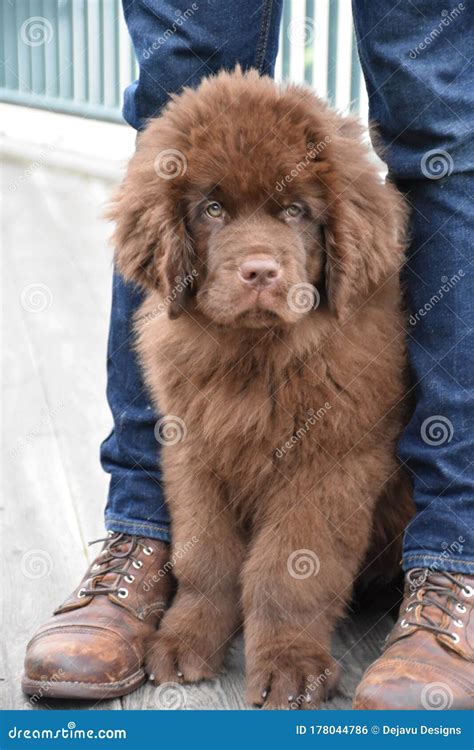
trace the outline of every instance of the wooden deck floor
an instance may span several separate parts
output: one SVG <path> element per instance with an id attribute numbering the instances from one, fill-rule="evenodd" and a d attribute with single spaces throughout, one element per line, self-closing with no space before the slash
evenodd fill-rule
<path id="1" fill-rule="evenodd" d="M 99 444 L 111 427 L 105 399 L 105 354 L 111 287 L 111 253 L 105 242 L 110 229 L 98 218 L 112 186 L 98 180 L 39 167 L 26 173 L 27 165 L 9 163 L 4 168 L 3 191 L 4 208 L 3 319 L 4 362 L 3 399 L 4 489 L 2 507 L 4 520 L 2 652 L 0 708 L 24 709 L 73 708 L 102 709 L 166 709 L 158 691 L 148 684 L 124 699 L 95 703 L 70 703 L 48 700 L 32 705 L 19 686 L 24 650 L 29 636 L 78 582 L 88 558 L 87 541 L 103 534 L 102 515 L 107 483 L 98 461 Z M 340 694 L 323 708 L 331 709 L 348 708 L 355 687 L 366 665 L 375 658 L 393 621 L 383 611 L 370 616 L 356 617 L 343 624 L 334 643 L 334 654 L 340 661 L 343 675 Z M 187 689 L 181 708 L 245 708 L 242 642 L 236 640 L 225 673 L 215 682 Z"/>

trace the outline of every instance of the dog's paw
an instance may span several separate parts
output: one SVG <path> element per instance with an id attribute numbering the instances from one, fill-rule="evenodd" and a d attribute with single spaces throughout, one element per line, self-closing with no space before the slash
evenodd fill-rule
<path id="1" fill-rule="evenodd" d="M 177 634 L 159 632 L 147 643 L 147 653 L 145 663 L 145 668 L 151 681 L 156 685 L 166 682 L 189 683 L 199 682 L 206 679 L 213 679 L 217 674 L 211 657 L 200 653 L 202 645 L 187 634 L 181 637 Z"/>
<path id="2" fill-rule="evenodd" d="M 250 668 L 247 680 L 247 698 L 249 703 L 255 706 L 267 709 L 280 709 L 301 710 L 318 708 L 322 702 L 330 698 L 335 692 L 339 679 L 339 668 L 336 662 L 328 655 L 321 655 L 312 659 L 304 658 L 300 659 L 293 654 L 291 658 L 281 655 L 262 661 Z"/>

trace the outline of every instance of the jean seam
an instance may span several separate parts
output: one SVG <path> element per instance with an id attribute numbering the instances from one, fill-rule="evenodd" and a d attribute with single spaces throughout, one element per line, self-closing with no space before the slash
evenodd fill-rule
<path id="1" fill-rule="evenodd" d="M 408 554 L 403 557 L 403 563 L 409 562 L 413 560 L 427 560 L 440 563 L 452 563 L 456 564 L 474 566 L 474 561 L 471 561 L 460 558 L 442 558 L 438 555 L 420 554 Z"/>
<path id="2" fill-rule="evenodd" d="M 165 533 L 169 533 L 169 527 L 164 526 L 143 521 L 131 520 L 124 521 L 117 518 L 113 516 L 106 516 L 106 522 L 111 523 L 118 526 L 129 527 L 144 527 Z"/>
<path id="3" fill-rule="evenodd" d="M 261 75 L 263 71 L 263 68 L 268 46 L 268 42 L 273 6 L 273 0 L 267 0 L 263 5 L 263 10 L 255 58 L 255 66 Z"/>

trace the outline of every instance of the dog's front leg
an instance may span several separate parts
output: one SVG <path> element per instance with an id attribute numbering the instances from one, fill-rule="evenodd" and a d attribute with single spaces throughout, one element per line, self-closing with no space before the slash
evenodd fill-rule
<path id="1" fill-rule="evenodd" d="M 164 616 L 159 629 L 149 642 L 146 667 L 154 682 L 194 682 L 214 677 L 221 666 L 227 646 L 241 623 L 240 591 L 239 580 L 244 553 L 244 546 L 235 529 L 235 522 L 222 494 L 222 488 L 213 475 L 201 469 L 172 467 L 168 466 L 166 473 L 167 495 L 172 517 L 172 535 L 171 562 L 178 586 L 174 601 Z"/>
<path id="2" fill-rule="evenodd" d="M 249 703 L 271 708 L 315 708 L 334 691 L 338 681 L 339 669 L 330 652 L 331 636 L 351 594 L 353 582 L 367 547 L 375 493 L 367 493 L 348 475 L 341 482 L 341 470 L 338 466 L 337 477 L 329 475 L 316 488 L 288 487 L 271 499 L 266 525 L 261 528 L 254 541 L 244 568 L 243 590 L 248 695 Z"/>

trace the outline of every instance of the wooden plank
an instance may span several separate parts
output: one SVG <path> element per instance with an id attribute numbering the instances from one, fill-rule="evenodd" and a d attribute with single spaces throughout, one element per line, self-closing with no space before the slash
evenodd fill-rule
<path id="1" fill-rule="evenodd" d="M 31 701 L 21 693 L 20 682 L 25 646 L 33 632 L 68 594 L 84 571 L 87 553 L 72 495 L 71 472 L 64 463 L 61 445 L 68 433 L 72 449 L 83 436 L 84 425 L 77 419 L 71 386 L 75 379 L 64 373 L 63 389 L 53 375 L 58 368 L 58 348 L 68 362 L 70 358 L 68 346 L 63 350 L 57 336 L 57 326 L 64 305 L 60 294 L 53 298 L 58 285 L 44 270 L 53 266 L 50 243 L 45 253 L 45 226 L 40 224 L 31 197 L 17 191 L 5 191 L 5 216 L 29 216 L 29 220 L 8 222 L 5 232 L 5 247 L 8 260 L 4 264 L 4 348 L 8 377 L 3 383 L 4 433 L 4 496 L 6 500 L 4 516 L 3 579 L 6 588 L 3 620 L 4 632 L 9 634 L 2 661 L 1 708 L 88 708 L 85 703 L 59 703 L 51 700 Z M 11 204 L 14 199 L 27 200 L 32 211 L 28 214 Z M 6 170 L 5 186 L 11 184 L 19 174 L 17 168 Z M 120 708 L 119 700 L 96 707 Z M 63 428 L 68 419 L 75 422 L 67 433 Z M 76 317 L 76 329 L 83 327 L 80 318 Z M 41 312 L 32 312 L 39 307 L 45 307 Z"/>
<path id="2" fill-rule="evenodd" d="M 47 400 L 21 316 L 19 290 L 11 278 L 4 278 L 9 323 L 4 332 L 4 350 L 13 366 L 3 391 L 5 460 L 4 465 L 4 497 L 6 502 L 4 515 L 3 580 L 5 584 L 5 597 L 3 622 L 4 632 L 11 634 L 6 645 L 2 670 L 4 694 L 1 702 L 2 708 L 27 708 L 32 705 L 21 692 L 19 685 L 25 646 L 32 633 L 67 594 L 72 582 L 80 576 L 85 560 L 85 556 L 65 474 L 50 418 L 51 406 Z"/>
<path id="3" fill-rule="evenodd" d="M 245 687 L 243 647 L 243 639 L 240 635 L 235 640 L 231 647 L 223 673 L 214 681 L 207 681 L 197 685 L 186 686 L 169 684 L 163 686 L 155 687 L 148 683 L 140 690 L 122 699 L 123 708 L 129 709 L 167 710 L 171 709 L 182 710 L 199 710 L 243 709 L 248 708 L 244 699 Z"/>
<path id="4" fill-rule="evenodd" d="M 35 284 L 44 286 L 52 302 L 46 316 L 24 313 L 33 351 L 49 402 L 55 407 L 55 425 L 58 443 L 84 541 L 103 535 L 103 510 L 107 491 L 108 479 L 101 469 L 98 455 L 100 443 L 110 430 L 111 420 L 105 397 L 105 376 L 106 348 L 111 286 L 111 253 L 106 244 L 108 229 L 98 217 L 101 203 L 105 200 L 104 187 L 75 175 L 70 176 L 40 168 L 21 185 L 21 199 L 29 208 L 29 222 L 14 222 L 13 235 L 6 243 L 7 262 L 15 268 L 17 287 L 21 289 Z M 15 215 L 6 197 L 6 215 Z"/>

